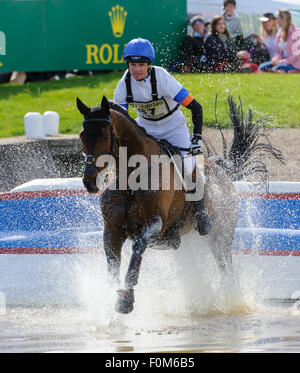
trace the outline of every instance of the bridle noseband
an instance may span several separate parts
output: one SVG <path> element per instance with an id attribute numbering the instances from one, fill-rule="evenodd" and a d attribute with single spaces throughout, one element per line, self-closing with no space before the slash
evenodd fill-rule
<path id="1" fill-rule="evenodd" d="M 110 149 L 99 153 L 94 154 L 91 148 L 90 144 L 86 144 L 88 154 L 85 154 L 86 159 L 85 160 L 85 168 L 84 173 L 88 175 L 94 175 L 98 171 L 100 171 L 98 167 L 95 166 L 94 160 L 100 156 L 107 154 L 113 154 L 115 150 L 115 142 L 116 136 L 112 125 L 112 121 L 109 119 L 85 119 L 83 122 L 83 129 L 85 133 L 90 132 L 90 136 L 96 136 L 98 130 L 105 127 L 109 124 L 111 139 L 111 144 Z"/>

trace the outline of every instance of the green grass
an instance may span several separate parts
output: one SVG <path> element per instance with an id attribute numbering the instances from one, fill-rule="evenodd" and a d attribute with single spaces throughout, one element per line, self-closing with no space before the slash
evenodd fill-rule
<path id="1" fill-rule="evenodd" d="M 300 127 L 300 107 L 299 103 L 300 91 L 300 74 L 268 74 L 191 74 L 187 75 L 177 74 L 175 76 L 203 106 L 204 116 L 204 126 L 215 126 L 215 98 L 217 93 L 218 99 L 217 110 L 219 123 L 224 127 L 231 125 L 228 114 L 227 96 L 231 93 L 237 100 L 240 96 L 245 112 L 250 106 L 257 118 L 266 117 L 271 117 L 270 125 L 274 127 Z M 0 137 L 24 135 L 24 114 L 35 111 L 42 113 L 49 110 L 57 111 L 60 116 L 60 133 L 69 134 L 77 134 L 80 130 L 82 118 L 76 107 L 76 96 L 80 97 L 87 105 L 93 106 L 100 102 L 103 95 L 112 100 L 114 89 L 123 72 L 113 72 L 90 77 L 80 76 L 65 80 L 28 83 L 21 85 L 4 84 L 0 85 Z M 187 116 L 189 125 L 191 124 L 191 115 L 188 109 L 183 108 L 183 112 Z M 130 112 L 135 116 L 133 111 Z"/>

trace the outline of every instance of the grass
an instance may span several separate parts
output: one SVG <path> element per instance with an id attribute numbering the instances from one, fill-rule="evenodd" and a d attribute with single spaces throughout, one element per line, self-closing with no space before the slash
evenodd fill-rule
<path id="1" fill-rule="evenodd" d="M 215 125 L 215 97 L 218 96 L 217 104 L 218 122 L 224 127 L 230 126 L 229 111 L 227 100 L 228 95 L 232 94 L 235 99 L 241 98 L 245 112 L 249 106 L 253 110 L 257 117 L 270 117 L 270 126 L 287 128 L 296 127 L 300 128 L 300 107 L 299 103 L 300 91 L 300 74 L 191 74 L 187 75 L 177 74 L 175 76 L 203 106 L 204 118 L 204 127 L 210 127 Z M 76 107 L 76 100 L 77 96 L 89 106 L 95 106 L 105 94 L 108 99 L 113 99 L 113 92 L 123 72 L 112 72 L 93 76 L 80 76 L 65 80 L 28 83 L 23 85 L 11 84 L 0 84 L 0 137 L 6 137 L 24 135 L 24 115 L 28 112 L 44 112 L 50 110 L 58 112 L 60 116 L 60 133 L 69 134 L 77 134 L 80 130 L 82 118 Z M 189 109 L 183 108 L 183 112 L 188 119 L 188 123 L 191 127 L 191 115 Z M 132 116 L 136 114 L 131 110 Z"/>

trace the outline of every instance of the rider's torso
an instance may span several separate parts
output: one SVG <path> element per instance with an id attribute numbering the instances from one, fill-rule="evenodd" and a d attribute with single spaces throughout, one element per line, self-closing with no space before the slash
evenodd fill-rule
<path id="1" fill-rule="evenodd" d="M 178 103 L 173 99 L 178 93 L 182 89 L 182 85 L 178 82 L 168 73 L 164 69 L 159 67 L 155 67 L 157 90 L 157 98 L 153 100 L 153 91 L 150 76 L 141 81 L 137 81 L 132 77 L 130 77 L 130 82 L 132 93 L 132 102 L 127 101 L 126 72 L 116 88 L 114 99 L 117 103 L 121 104 L 128 103 L 136 112 L 138 116 L 137 123 L 146 129 L 148 133 L 158 137 L 179 126 L 186 124 L 186 119 L 178 107 Z"/>
<path id="2" fill-rule="evenodd" d="M 152 121 L 157 121 L 166 118 L 174 113 L 179 108 L 179 104 L 177 103 L 169 97 L 164 97 L 164 95 L 158 95 L 158 85 L 157 74 L 156 70 L 153 66 L 149 71 L 148 76 L 144 79 L 140 81 L 137 81 L 131 77 L 130 72 L 128 71 L 125 78 L 125 81 L 127 93 L 126 101 L 132 106 L 137 113 L 139 115 L 145 119 Z M 139 93 L 137 87 L 142 88 L 142 89 Z M 134 89 L 132 89 L 132 85 L 134 85 Z M 151 89 L 149 92 L 149 88 Z"/>

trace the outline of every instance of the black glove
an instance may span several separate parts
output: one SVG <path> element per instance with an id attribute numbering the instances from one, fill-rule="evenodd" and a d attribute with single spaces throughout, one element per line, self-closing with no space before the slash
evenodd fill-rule
<path id="1" fill-rule="evenodd" d="M 191 137 L 191 144 L 189 150 L 189 152 L 193 155 L 201 154 L 202 152 L 202 137 L 201 135 L 197 135 L 193 134 Z"/>

